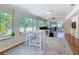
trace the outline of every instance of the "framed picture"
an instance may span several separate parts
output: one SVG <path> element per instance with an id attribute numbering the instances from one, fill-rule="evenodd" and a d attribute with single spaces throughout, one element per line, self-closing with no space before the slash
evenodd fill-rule
<path id="1" fill-rule="evenodd" d="M 72 22 L 72 28 L 75 29 L 76 29 L 76 22 Z"/>

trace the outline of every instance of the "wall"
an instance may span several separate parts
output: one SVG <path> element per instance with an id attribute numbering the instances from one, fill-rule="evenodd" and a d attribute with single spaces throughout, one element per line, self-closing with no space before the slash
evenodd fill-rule
<path id="1" fill-rule="evenodd" d="M 64 32 L 67 33 L 71 33 L 71 22 L 73 22 L 69 19 L 67 20 L 65 20 L 64 23 Z"/>
<path id="2" fill-rule="evenodd" d="M 75 54 L 79 54 L 79 37 L 78 33 L 79 25 L 79 21 L 78 17 L 73 17 L 73 18 L 65 20 L 64 23 L 65 36 L 65 38 L 69 44 L 70 47 L 74 55 Z M 71 23 L 75 21 L 76 23 L 76 29 L 72 29 L 71 24 Z"/>
<path id="3" fill-rule="evenodd" d="M 75 16 L 77 17 L 73 17 L 72 20 L 71 18 L 72 22 L 76 22 L 76 29 L 71 28 L 73 29 L 71 29 L 71 34 L 77 38 L 79 38 L 78 31 L 79 33 L 79 28 L 78 30 L 79 26 L 78 28 L 79 23 L 78 25 L 79 21 L 78 23 L 79 19 L 79 16 Z"/>

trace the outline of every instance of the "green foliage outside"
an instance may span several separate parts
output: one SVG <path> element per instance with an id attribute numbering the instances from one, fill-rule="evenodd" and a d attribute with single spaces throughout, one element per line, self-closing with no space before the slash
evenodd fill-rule
<path id="1" fill-rule="evenodd" d="M 12 25 L 12 14 L 1 12 L 0 13 L 0 35 L 3 35 L 7 33 L 10 26 L 11 28 Z M 31 17 L 26 20 L 26 17 L 22 16 L 19 17 L 20 25 L 21 27 L 25 27 L 25 28 L 29 27 L 33 27 L 31 28 L 36 27 L 36 20 Z M 44 26 L 45 24 L 45 22 L 41 20 L 39 20 L 39 26 Z M 12 32 L 11 36 L 12 34 L 12 36 L 16 34 L 13 32 Z"/>
<path id="2" fill-rule="evenodd" d="M 23 27 L 27 28 L 28 27 L 35 27 L 36 25 L 36 20 L 32 19 L 34 18 L 29 18 L 26 20 L 27 19 L 23 16 L 20 16 L 19 20 L 20 22 L 20 26 Z"/>
<path id="3" fill-rule="evenodd" d="M 12 26 L 12 15 L 7 13 L 1 12 L 0 13 L 0 35 L 2 35 L 8 32 L 8 27 L 11 26 Z"/>
<path id="4" fill-rule="evenodd" d="M 39 27 L 41 27 L 45 26 L 45 21 L 41 20 L 39 20 Z"/>
<path id="5" fill-rule="evenodd" d="M 8 29 L 4 24 L 0 24 L 0 35 L 5 34 L 8 30 Z"/>
<path id="6" fill-rule="evenodd" d="M 26 20 L 24 16 L 20 16 L 19 19 L 20 25 L 21 27 L 25 27 L 25 21 L 26 23 L 25 19 Z"/>

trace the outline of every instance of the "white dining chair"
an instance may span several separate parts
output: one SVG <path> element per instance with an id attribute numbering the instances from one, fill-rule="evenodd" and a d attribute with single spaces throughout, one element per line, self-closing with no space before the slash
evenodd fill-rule
<path id="1" fill-rule="evenodd" d="M 31 34 L 33 35 L 29 35 L 29 46 L 36 46 L 40 48 L 41 49 L 43 45 L 42 45 L 45 38 L 44 37 L 44 31 L 38 30 L 34 31 L 32 31 Z"/>

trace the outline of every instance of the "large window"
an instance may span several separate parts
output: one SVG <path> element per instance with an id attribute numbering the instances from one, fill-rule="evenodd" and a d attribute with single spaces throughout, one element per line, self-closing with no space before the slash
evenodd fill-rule
<path id="1" fill-rule="evenodd" d="M 20 32 L 31 31 L 36 30 L 38 26 L 39 27 L 44 27 L 45 25 L 45 21 L 43 20 L 38 20 L 38 21 L 35 19 L 31 17 L 29 18 L 23 17 L 25 16 L 21 16 L 19 17 L 20 23 Z"/>
<path id="2" fill-rule="evenodd" d="M 32 18 L 28 18 L 26 21 L 26 31 L 29 31 L 36 30 L 36 20 Z"/>
<path id="3" fill-rule="evenodd" d="M 26 17 L 22 16 L 19 17 L 20 28 L 20 32 L 23 33 L 25 32 L 25 28 L 26 22 Z"/>
<path id="4" fill-rule="evenodd" d="M 43 20 L 38 20 L 39 25 L 37 26 L 42 27 L 46 26 L 45 25 L 45 21 Z"/>
<path id="5" fill-rule="evenodd" d="M 57 22 L 50 22 L 50 27 L 52 28 L 57 27 Z"/>
<path id="6" fill-rule="evenodd" d="M 53 28 L 57 27 L 58 31 L 64 31 L 64 26 L 63 22 L 57 22 L 54 20 L 50 22 L 50 27 Z"/>
<path id="7" fill-rule="evenodd" d="M 12 20 L 13 22 L 12 18 L 12 14 L 3 12 L 0 12 L 0 36 L 7 36 L 12 35 L 13 26 L 12 25 Z"/>
<path id="8" fill-rule="evenodd" d="M 64 31 L 64 26 L 63 22 L 58 22 L 58 31 Z"/>
<path id="9" fill-rule="evenodd" d="M 27 18 L 23 16 L 21 16 L 19 17 L 20 25 L 20 32 L 30 31 L 35 30 L 36 30 L 36 20 L 32 18 Z"/>

